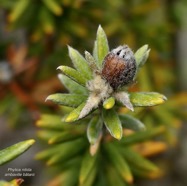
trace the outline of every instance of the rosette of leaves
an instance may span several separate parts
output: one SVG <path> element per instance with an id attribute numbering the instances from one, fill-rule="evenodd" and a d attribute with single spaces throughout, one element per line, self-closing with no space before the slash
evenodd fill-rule
<path id="1" fill-rule="evenodd" d="M 131 110 L 137 107 L 154 106 L 162 103 L 167 99 L 162 94 L 151 92 L 128 92 L 128 87 L 113 88 L 111 92 L 105 92 L 105 96 L 93 97 L 90 85 L 98 85 L 100 82 L 98 75 L 101 70 L 105 57 L 110 53 L 107 38 L 101 26 L 99 26 L 94 47 L 93 56 L 88 52 L 85 52 L 85 58 L 76 50 L 68 46 L 70 57 L 75 68 L 64 66 L 57 67 L 63 72 L 58 77 L 70 93 L 60 93 L 49 95 L 46 99 L 59 104 L 63 114 L 63 119 L 61 116 L 46 114 L 41 116 L 41 119 L 37 121 L 37 126 L 41 128 L 37 135 L 42 139 L 48 142 L 52 147 L 39 153 L 36 158 L 45 160 L 48 166 L 52 165 L 57 167 L 59 171 L 59 175 L 49 184 L 60 185 L 108 185 L 127 185 L 132 183 L 135 175 L 152 178 L 160 175 L 161 173 L 157 167 L 151 162 L 140 154 L 131 148 L 131 145 L 141 142 L 161 134 L 166 130 L 162 127 L 145 130 L 144 124 L 136 118 L 126 114 L 119 114 L 117 110 L 121 107 L 126 107 Z M 135 58 L 136 74 L 138 70 L 145 62 L 149 54 L 148 46 L 144 45 L 132 56 Z M 123 136 L 128 131 L 140 131 L 134 133 L 130 132 L 130 135 Z M 125 101 L 119 96 L 120 92 L 125 97 Z M 92 104 L 92 98 L 97 100 L 93 100 L 94 104 Z M 102 88 L 106 88 L 105 83 Z"/>

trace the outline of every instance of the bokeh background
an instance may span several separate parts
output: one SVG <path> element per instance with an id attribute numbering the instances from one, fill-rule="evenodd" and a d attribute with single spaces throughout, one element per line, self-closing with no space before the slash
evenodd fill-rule
<path id="1" fill-rule="evenodd" d="M 168 148 L 163 148 L 155 154 L 153 158 L 162 165 L 166 171 L 164 176 L 155 180 L 138 180 L 137 185 L 148 186 L 154 186 L 158 185 L 169 186 L 187 186 L 187 127 L 185 123 L 187 118 L 187 0 L 181 0 L 101 0 L 5 0 L 0 0 L 0 149 L 22 140 L 32 138 L 36 138 L 37 128 L 35 124 L 41 113 L 47 112 L 54 113 L 58 112 L 58 108 L 53 105 L 45 102 L 45 99 L 50 93 L 66 91 L 57 78 L 57 73 L 56 68 L 61 65 L 71 65 L 68 55 L 67 44 L 77 49 L 83 54 L 85 50 L 92 52 L 97 28 L 99 24 L 103 27 L 108 37 L 111 49 L 121 44 L 127 44 L 135 51 L 144 44 L 148 44 L 151 49 L 150 56 L 146 65 L 141 70 L 138 76 L 137 84 L 131 89 L 145 91 L 156 91 L 166 95 L 168 99 L 167 103 L 161 106 L 135 113 L 136 117 L 142 120 L 147 126 L 152 125 L 165 125 L 168 129 L 165 135 L 165 142 Z M 38 141 L 27 153 L 8 164 L 0 167 L 0 179 L 11 179 L 3 177 L 8 167 L 31 167 L 37 176 L 25 178 L 25 185 L 43 185 L 50 173 L 39 161 L 33 160 L 34 155 L 43 147 L 42 142 Z"/>

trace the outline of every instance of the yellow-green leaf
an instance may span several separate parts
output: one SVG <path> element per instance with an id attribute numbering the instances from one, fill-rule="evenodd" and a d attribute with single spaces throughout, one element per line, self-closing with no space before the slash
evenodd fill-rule
<path id="1" fill-rule="evenodd" d="M 9 16 L 9 20 L 12 22 L 14 22 L 18 19 L 19 19 L 21 15 L 22 15 L 29 5 L 31 1 L 29 0 L 18 0 L 20 1 L 16 1 L 16 3 L 14 7 Z"/>
<path id="2" fill-rule="evenodd" d="M 108 110 L 109 109 L 113 108 L 114 104 L 115 106 L 115 101 L 114 97 L 110 97 L 103 102 L 103 107 Z"/>
<path id="3" fill-rule="evenodd" d="M 14 159 L 23 153 L 31 147 L 35 142 L 35 140 L 31 139 L 29 140 L 23 141 L 13 145 L 4 149 L 0 151 L 0 165 L 4 164 Z"/>
<path id="4" fill-rule="evenodd" d="M 121 123 L 117 114 L 115 111 L 115 110 L 112 109 L 108 110 L 102 109 L 102 114 L 105 125 L 108 130 L 113 137 L 119 140 L 122 138 L 122 128 Z"/>
<path id="5" fill-rule="evenodd" d="M 151 106 L 158 105 L 163 103 L 168 99 L 165 96 L 159 93 L 153 92 L 132 92 L 134 93 L 130 93 L 130 100 L 134 107 L 135 106 Z"/>
<path id="6" fill-rule="evenodd" d="M 87 102 L 84 102 L 81 104 L 71 112 L 69 113 L 71 114 L 67 114 L 69 115 L 65 117 L 64 121 L 67 122 L 73 122 L 79 119 L 79 116 L 82 110 L 86 103 Z"/>
<path id="7" fill-rule="evenodd" d="M 43 0 L 43 1 L 48 9 L 56 15 L 58 16 L 62 14 L 63 12 L 63 10 L 60 4 L 55 0 Z"/>
<path id="8" fill-rule="evenodd" d="M 67 123 L 60 121 L 62 120 L 60 116 L 51 114 L 42 114 L 40 119 L 36 122 L 36 125 L 41 128 L 43 128 L 56 130 L 60 131 L 58 130 L 69 129 L 70 129 L 74 126 L 68 125 L 67 124 Z"/>

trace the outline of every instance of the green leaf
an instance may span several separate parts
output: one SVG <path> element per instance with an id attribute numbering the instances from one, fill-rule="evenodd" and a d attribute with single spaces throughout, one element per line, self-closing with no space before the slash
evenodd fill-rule
<path id="1" fill-rule="evenodd" d="M 58 74 L 58 77 L 59 79 L 66 88 L 70 93 L 80 94 L 84 94 L 87 95 L 88 93 L 86 89 L 84 89 L 86 88 L 82 86 L 77 83 L 70 78 L 62 74 Z"/>
<path id="2" fill-rule="evenodd" d="M 6 148 L 0 151 L 0 165 L 2 165 L 14 159 L 23 153 L 31 147 L 35 142 L 35 140 L 31 139 L 29 140 L 23 141 Z"/>
<path id="3" fill-rule="evenodd" d="M 60 131 L 59 130 L 67 129 L 71 129 L 74 128 L 70 125 L 66 125 L 68 124 L 64 122 L 63 123 L 61 117 L 57 115 L 49 114 L 42 114 L 40 119 L 36 122 L 36 125 L 41 128 L 52 129 L 52 130 L 56 130 Z"/>
<path id="4" fill-rule="evenodd" d="M 56 2 L 58 1 L 50 0 L 43 0 L 44 3 L 49 10 L 56 15 L 59 16 L 63 13 L 63 10 L 60 4 L 61 3 Z"/>
<path id="5" fill-rule="evenodd" d="M 91 174 L 90 174 L 93 168 L 94 169 L 96 167 L 96 163 L 97 155 L 91 156 L 89 152 L 90 151 L 87 151 L 83 158 L 80 170 L 79 181 L 80 186 L 85 186 L 85 183 L 88 178 Z"/>
<path id="6" fill-rule="evenodd" d="M 137 50 L 135 54 L 134 54 L 136 61 L 136 63 L 138 67 L 142 67 L 145 63 L 149 55 L 150 49 L 148 49 L 148 45 L 145 45 L 143 46 Z"/>
<path id="7" fill-rule="evenodd" d="M 100 119 L 99 117 L 93 117 L 88 125 L 87 130 L 87 136 L 89 141 L 91 145 L 93 145 L 98 141 L 100 134 L 101 136 L 103 124 Z"/>
<path id="8" fill-rule="evenodd" d="M 115 186 L 113 185 L 120 186 L 127 186 L 126 184 L 120 175 L 115 169 L 113 166 L 109 165 L 107 165 L 106 168 L 106 175 L 108 184 L 106 185 L 111 186 Z"/>
<path id="9" fill-rule="evenodd" d="M 85 59 L 78 51 L 69 46 L 68 45 L 69 55 L 76 69 L 88 80 L 92 79 L 92 73 L 87 61 Z"/>
<path id="10" fill-rule="evenodd" d="M 87 96 L 82 95 L 78 94 L 67 94 L 58 93 L 50 95 L 45 99 L 48 100 L 49 100 L 57 104 L 71 107 L 76 107 L 78 106 L 87 99 Z"/>
<path id="11" fill-rule="evenodd" d="M 159 170 L 157 166 L 155 165 L 150 161 L 146 159 L 140 155 L 139 156 L 138 152 L 136 152 L 127 147 L 126 147 L 122 149 L 122 152 L 125 158 L 129 163 L 134 165 L 134 166 L 142 169 L 142 171 L 146 170 L 147 171 L 157 171 Z"/>
<path id="12" fill-rule="evenodd" d="M 161 127 L 157 127 L 157 129 L 155 126 L 155 128 L 144 131 L 134 133 L 130 135 L 126 136 L 125 137 L 121 139 L 121 144 L 126 145 L 130 145 L 135 143 L 139 143 L 141 142 L 149 139 L 159 135 L 165 132 L 166 130 L 166 128 L 162 126 Z"/>
<path id="13" fill-rule="evenodd" d="M 122 138 L 122 128 L 121 123 L 117 114 L 113 109 L 108 110 L 102 109 L 102 113 L 104 122 L 106 127 L 110 133 L 113 137 L 119 140 Z"/>
<path id="14" fill-rule="evenodd" d="M 20 0 L 15 3 L 17 4 L 15 4 L 13 9 L 9 16 L 9 20 L 12 22 L 14 22 L 19 19 L 22 14 L 23 16 L 23 14 L 31 2 L 30 0 L 24 1 L 26 0 Z"/>
<path id="15" fill-rule="evenodd" d="M 164 103 L 167 99 L 164 95 L 154 92 L 132 92 L 134 93 L 130 93 L 130 100 L 134 107 L 135 106 L 153 106 L 158 105 Z"/>
<path id="16" fill-rule="evenodd" d="M 79 116 L 86 103 L 87 102 L 84 102 L 81 104 L 71 112 L 70 113 L 69 115 L 65 117 L 64 121 L 67 122 L 73 122 L 78 120 L 79 118 Z"/>
<path id="17" fill-rule="evenodd" d="M 73 140 L 81 136 L 82 136 L 82 134 L 76 133 L 73 131 L 64 131 L 62 132 L 61 132 L 58 134 L 52 136 L 48 141 L 49 144 L 53 144 L 57 143 L 62 142 Z"/>
<path id="18" fill-rule="evenodd" d="M 114 104 L 115 106 L 115 101 L 114 97 L 110 97 L 103 102 L 103 107 L 108 110 L 109 109 L 113 108 Z"/>
<path id="19" fill-rule="evenodd" d="M 70 159 L 78 154 L 86 147 L 87 143 L 86 139 L 84 138 L 79 138 L 71 141 L 65 142 L 64 142 L 61 147 L 60 151 L 56 151 L 58 152 L 52 155 L 54 156 L 50 156 L 48 162 L 47 160 L 47 165 L 52 165 L 56 164 L 60 162 L 64 162 Z"/>
<path id="20" fill-rule="evenodd" d="M 93 72 L 96 72 L 98 69 L 96 62 L 96 61 L 92 55 L 87 51 L 85 51 L 85 58 L 89 65 L 90 69 L 92 69 Z"/>
<path id="21" fill-rule="evenodd" d="M 120 115 L 120 119 L 122 123 L 122 124 L 125 128 L 130 129 L 136 131 L 145 130 L 145 125 L 139 120 L 129 115 Z"/>
<path id="22" fill-rule="evenodd" d="M 37 130 L 37 135 L 39 138 L 48 142 L 48 140 L 54 136 L 61 134 L 61 131 L 47 130 L 39 130 L 38 132 Z"/>
<path id="23" fill-rule="evenodd" d="M 103 61 L 106 55 L 108 54 L 109 50 L 108 42 L 107 37 L 104 31 L 101 26 L 99 26 L 97 32 L 96 40 L 94 48 L 94 56 L 96 59 L 98 67 L 100 67 L 101 69 Z"/>
<path id="24" fill-rule="evenodd" d="M 85 86 L 87 81 L 88 81 L 81 73 L 74 69 L 70 67 L 64 66 L 59 66 L 57 69 L 61 70 L 63 73 L 65 75 L 72 79 L 74 81 L 83 86 Z"/>
<path id="25" fill-rule="evenodd" d="M 133 181 L 133 176 L 130 169 L 128 164 L 124 158 L 123 157 L 121 153 L 118 149 L 115 144 L 109 143 L 105 143 L 104 146 L 105 150 L 107 151 L 108 157 L 113 166 L 115 167 L 118 172 L 127 183 L 132 183 Z"/>
<path id="26" fill-rule="evenodd" d="M 50 181 L 49 181 L 47 185 L 56 186 L 58 185 L 59 186 L 63 184 L 65 186 L 73 186 L 77 185 L 78 175 L 79 171 L 78 166 L 74 166 L 73 168 L 73 166 L 70 168 L 68 168 L 62 171 L 61 172 L 61 173 L 54 178 Z"/>

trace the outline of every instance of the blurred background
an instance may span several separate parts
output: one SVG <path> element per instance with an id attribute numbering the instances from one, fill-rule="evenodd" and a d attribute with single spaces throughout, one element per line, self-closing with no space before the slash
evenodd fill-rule
<path id="1" fill-rule="evenodd" d="M 57 78 L 57 73 L 56 68 L 61 65 L 71 65 L 68 55 L 67 44 L 78 50 L 83 54 L 85 50 L 92 52 L 97 28 L 100 23 L 108 36 L 109 44 L 111 49 L 119 45 L 127 44 L 135 51 L 143 45 L 148 44 L 151 49 L 150 56 L 147 63 L 141 70 L 137 79 L 137 83 L 131 90 L 150 91 L 156 91 L 166 95 L 168 99 L 167 103 L 162 106 L 156 107 L 135 113 L 136 117 L 143 121 L 147 126 L 152 125 L 165 125 L 168 129 L 165 135 L 165 142 L 168 146 L 160 154 L 156 156 L 157 161 L 167 170 L 165 176 L 155 180 L 139 180 L 136 185 L 149 186 L 155 186 L 159 184 L 165 186 L 187 186 L 187 128 L 186 124 L 187 116 L 187 25 L 187 0 L 181 0 L 106 0 L 5 0 L 0 0 L 0 150 L 19 141 L 31 138 L 36 138 L 37 127 L 35 126 L 35 122 L 39 117 L 41 113 L 47 112 L 54 113 L 58 112 L 55 106 L 45 102 L 45 99 L 50 93 L 66 91 Z M 32 168 L 36 175 L 25 179 L 26 185 L 42 185 L 46 178 L 44 167 L 39 161 L 33 160 L 34 155 L 42 148 L 42 143 L 38 142 L 31 149 L 19 158 L 8 164 L 0 167 L 0 179 L 10 179 L 3 176 L 8 167 L 27 167 Z"/>

